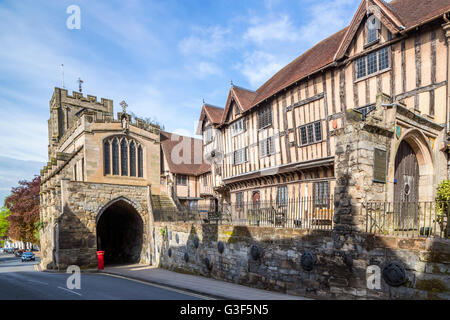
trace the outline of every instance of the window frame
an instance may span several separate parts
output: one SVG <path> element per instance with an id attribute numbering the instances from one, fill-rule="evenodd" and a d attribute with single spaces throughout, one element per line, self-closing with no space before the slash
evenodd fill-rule
<path id="1" fill-rule="evenodd" d="M 318 181 L 313 183 L 313 199 L 314 207 L 317 208 L 329 208 L 330 206 L 330 186 L 329 181 Z"/>
<path id="2" fill-rule="evenodd" d="M 378 18 L 376 16 L 372 15 L 368 17 L 366 24 L 366 38 L 365 45 L 368 46 L 372 44 L 377 43 L 380 39 L 380 33 L 379 33 L 377 28 L 374 29 L 375 33 L 375 38 L 371 40 L 370 35 L 371 29 L 369 29 L 369 23 L 374 19 L 378 20 Z M 376 22 L 375 23 L 376 25 Z"/>
<path id="3" fill-rule="evenodd" d="M 262 158 L 275 154 L 275 151 L 274 136 L 273 136 L 266 138 L 259 141 L 258 145 L 259 153 L 259 157 Z M 270 140 L 270 144 L 269 142 Z"/>
<path id="4" fill-rule="evenodd" d="M 241 117 L 230 124 L 231 134 L 232 137 L 236 136 L 244 132 L 245 132 L 246 128 L 245 117 Z M 236 126 L 237 128 L 238 124 L 240 124 L 240 130 L 236 131 L 235 128 Z"/>
<path id="5" fill-rule="evenodd" d="M 258 122 L 257 124 L 258 130 L 262 130 L 269 127 L 273 124 L 273 113 L 271 104 L 267 104 L 266 106 L 260 108 L 257 112 L 257 118 Z M 267 123 L 263 122 L 267 121 Z"/>
<path id="6" fill-rule="evenodd" d="M 187 186 L 188 184 L 188 179 L 187 175 L 179 174 L 177 174 L 176 177 L 177 186 Z"/>
<path id="7" fill-rule="evenodd" d="M 277 186 L 277 196 L 276 201 L 277 207 L 286 207 L 288 203 L 288 189 L 287 185 Z"/>
<path id="8" fill-rule="evenodd" d="M 247 152 L 248 147 L 244 147 L 234 151 L 233 154 L 233 165 L 237 165 L 242 164 L 248 161 Z M 240 162 L 236 162 L 236 153 L 238 152 L 243 152 L 244 156 L 242 156 L 242 160 Z"/>
<path id="9" fill-rule="evenodd" d="M 243 209 L 244 207 L 244 196 L 243 192 L 236 192 L 235 195 L 236 203 L 235 201 L 236 207 L 236 208 Z"/>
<path id="10" fill-rule="evenodd" d="M 205 131 L 204 143 L 207 144 L 211 143 L 214 139 L 213 130 L 214 130 L 212 126 L 209 126 L 205 128 L 204 133 Z"/>
<path id="11" fill-rule="evenodd" d="M 116 136 L 118 135 L 105 138 L 102 143 L 103 153 L 103 175 L 110 177 L 140 178 L 144 178 L 144 151 L 142 145 L 136 139 L 124 136 Z M 124 155 L 123 152 L 126 148 L 126 152 Z M 125 149 L 122 148 L 125 143 Z M 134 149 L 134 154 L 132 150 L 132 149 Z M 126 166 L 124 171 L 124 165 Z"/>
<path id="12" fill-rule="evenodd" d="M 315 144 L 324 141 L 322 124 L 322 120 L 318 120 L 299 126 L 298 129 L 299 138 L 300 143 L 300 147 L 303 147 L 309 145 Z M 320 139 L 317 139 L 316 133 L 317 131 L 317 126 L 320 126 Z M 310 127 L 312 131 L 313 141 L 310 140 L 310 133 L 309 129 Z M 303 138 L 306 138 L 306 143 L 302 143 L 304 142 Z"/>
<path id="13" fill-rule="evenodd" d="M 352 62 L 356 64 L 355 73 L 355 83 L 377 75 L 387 71 L 391 69 L 391 46 L 385 46 L 374 50 L 365 55 L 358 58 Z M 376 67 L 376 71 L 369 73 L 369 56 L 375 55 L 375 60 L 374 64 Z M 360 72 L 359 67 L 361 65 L 360 61 L 364 61 L 365 69 L 365 76 L 359 76 Z M 380 64 L 385 62 L 387 66 L 380 70 Z M 384 58 L 381 62 L 380 57 L 380 55 Z"/>

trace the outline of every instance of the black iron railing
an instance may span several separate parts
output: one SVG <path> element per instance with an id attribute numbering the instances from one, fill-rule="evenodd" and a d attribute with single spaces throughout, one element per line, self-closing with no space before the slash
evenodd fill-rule
<path id="1" fill-rule="evenodd" d="M 333 224 L 334 205 L 332 197 L 315 198 L 317 197 L 303 197 L 291 199 L 283 199 L 283 201 L 266 201 L 244 202 L 218 205 L 217 207 L 211 206 L 186 207 L 179 209 L 169 209 L 155 210 L 154 215 L 156 221 L 178 221 L 208 223 L 214 223 L 251 226 L 268 226 L 290 228 L 313 229 L 319 229 L 332 230 Z"/>
<path id="2" fill-rule="evenodd" d="M 409 237 L 424 236 L 443 237 L 445 238 L 449 236 L 449 231 L 448 220 L 450 207 L 450 203 L 445 203 L 430 201 L 428 202 L 369 202 L 364 204 L 363 209 L 366 215 L 366 231 L 370 233 L 386 235 L 404 236 Z"/>

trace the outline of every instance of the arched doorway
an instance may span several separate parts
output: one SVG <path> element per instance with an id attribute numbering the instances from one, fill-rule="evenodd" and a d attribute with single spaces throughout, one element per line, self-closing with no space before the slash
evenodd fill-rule
<path id="1" fill-rule="evenodd" d="M 123 200 L 119 200 L 110 205 L 100 213 L 97 222 L 97 246 L 98 250 L 105 251 L 105 264 L 136 263 L 140 261 L 143 242 L 143 221 L 136 209 L 129 203 Z"/>
<path id="2" fill-rule="evenodd" d="M 415 228 L 417 220 L 416 209 L 419 198 L 419 166 L 416 154 L 411 146 L 407 141 L 403 140 L 399 145 L 395 159 L 394 188 L 394 198 L 397 228 L 403 230 Z"/>

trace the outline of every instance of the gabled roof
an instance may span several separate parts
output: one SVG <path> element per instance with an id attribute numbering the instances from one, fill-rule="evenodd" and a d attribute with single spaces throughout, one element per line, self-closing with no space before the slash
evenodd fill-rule
<path id="1" fill-rule="evenodd" d="M 252 103 L 254 100 L 257 94 L 256 92 L 238 86 L 232 85 L 230 90 L 228 96 L 224 111 L 222 117 L 221 123 L 225 122 L 231 106 L 231 102 L 235 100 L 236 104 L 241 112 L 244 112 L 248 110 L 252 107 Z"/>
<path id="2" fill-rule="evenodd" d="M 347 29 L 345 28 L 320 42 L 283 68 L 265 83 L 257 90 L 257 95 L 252 104 L 252 107 L 258 104 L 283 89 L 332 63 L 333 63 L 335 53 Z"/>
<path id="3" fill-rule="evenodd" d="M 224 111 L 224 109 L 219 107 L 204 103 L 202 107 L 202 110 L 199 119 L 199 121 L 196 134 L 201 134 L 202 125 L 205 118 L 207 118 L 211 124 L 216 125 L 220 124 L 222 119 L 222 115 Z"/>
<path id="4" fill-rule="evenodd" d="M 343 58 L 361 24 L 361 23 L 366 16 L 368 10 L 370 10 L 370 6 L 373 2 L 379 9 L 379 15 L 377 15 L 383 25 L 387 27 L 394 35 L 404 29 L 403 23 L 393 11 L 383 1 L 377 0 L 371 0 L 371 2 L 363 1 L 360 4 L 358 8 L 336 53 L 335 60 L 339 60 Z"/>
<path id="5" fill-rule="evenodd" d="M 206 163 L 203 156 L 203 145 L 202 140 L 161 131 L 160 135 L 161 147 L 168 164 L 170 172 L 175 174 L 192 175 L 196 176 L 210 171 L 210 164 Z M 185 143 L 190 145 L 189 153 L 190 152 L 189 158 L 191 163 L 178 163 L 177 159 L 174 159 L 173 156 L 179 156 L 183 159 L 183 148 L 173 151 L 181 143 Z M 195 160 L 201 157 L 201 163 L 195 163 Z"/>
<path id="6" fill-rule="evenodd" d="M 394 0 L 386 4 L 402 21 L 407 30 L 430 20 L 437 17 L 441 17 L 445 13 L 450 11 L 450 0 Z"/>
<path id="7" fill-rule="evenodd" d="M 335 57 L 346 35 L 350 33 L 352 24 L 320 42 L 300 56 L 283 68 L 262 85 L 256 92 L 255 97 L 246 111 L 250 109 L 287 87 L 331 65 L 336 61 Z M 381 0 L 371 0 L 378 5 L 383 13 L 382 23 L 389 24 L 390 28 L 394 30 L 401 28 L 400 32 L 404 32 L 416 26 L 427 22 L 433 19 L 441 17 L 445 13 L 450 11 L 450 0 L 394 0 L 388 3 Z M 227 111 L 226 107 L 222 119 L 222 123 L 224 123 Z M 366 0 L 362 0 L 360 7 L 365 7 Z M 354 18 L 358 15 L 358 10 Z"/>

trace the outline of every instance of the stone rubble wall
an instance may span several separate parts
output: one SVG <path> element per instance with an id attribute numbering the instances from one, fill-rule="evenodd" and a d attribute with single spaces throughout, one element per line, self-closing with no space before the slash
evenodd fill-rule
<path id="1" fill-rule="evenodd" d="M 354 299 L 450 299 L 450 240 L 426 238 L 411 239 L 395 237 L 381 237 L 362 233 L 348 238 L 342 248 L 336 250 L 334 233 L 330 231 L 320 230 L 314 231 L 260 227 L 181 223 L 155 222 L 152 233 L 157 264 L 161 267 L 178 272 L 199 275 L 258 288 L 315 298 Z M 381 274 L 381 286 L 379 290 L 367 289 L 367 266 L 376 265 L 382 269 L 390 261 L 398 261 L 406 270 L 406 283 L 398 287 L 389 286 Z M 307 256 L 309 251 L 315 255 L 315 263 L 311 271 L 306 271 L 302 263 L 302 255 Z M 252 246 L 256 246 L 261 255 L 255 260 L 252 255 Z M 224 253 L 219 253 L 219 242 L 223 243 Z M 209 258 L 210 270 L 206 265 L 205 258 Z M 196 236 L 199 244 L 198 248 L 194 247 Z"/>

